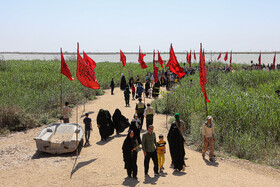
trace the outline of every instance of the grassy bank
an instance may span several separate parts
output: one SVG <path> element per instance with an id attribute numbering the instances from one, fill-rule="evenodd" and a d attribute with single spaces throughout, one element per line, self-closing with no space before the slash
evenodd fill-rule
<path id="1" fill-rule="evenodd" d="M 238 71 L 226 74 L 223 72 L 214 70 L 208 73 L 207 94 L 210 101 L 208 105 L 209 115 L 213 116 L 216 127 L 216 141 L 215 143 L 216 149 L 229 153 L 238 157 L 264 163 L 278 167 L 280 166 L 280 99 L 274 91 L 280 88 L 280 71 L 273 71 L 269 72 L 263 71 Z M 189 141 L 195 145 L 197 150 L 202 150 L 202 139 L 201 132 L 202 124 L 205 120 L 205 105 L 203 95 L 200 87 L 198 74 L 192 76 L 186 77 L 168 94 L 164 94 L 163 98 L 152 103 L 152 104 L 159 112 L 163 113 L 167 112 L 173 114 L 178 111 L 181 115 L 183 120 L 187 122 L 189 137 Z M 194 81 L 190 87 L 190 79 Z"/>
<path id="2" fill-rule="evenodd" d="M 23 130 L 52 122 L 57 121 L 60 116 L 60 75 L 60 61 L 41 61 L 35 60 L 33 61 L 0 61 L 0 115 L 0 134 L 6 133 L 10 131 Z M 103 89 L 109 88 L 111 78 L 114 78 L 116 87 L 120 82 L 120 75 L 122 71 L 128 80 L 129 76 L 129 70 L 133 70 L 132 74 L 135 78 L 138 73 L 143 78 L 147 71 L 152 70 L 152 65 L 149 63 L 147 70 L 141 70 L 139 64 L 133 63 L 129 63 L 123 68 L 121 67 L 121 63 L 112 63 L 107 62 L 103 63 L 98 63 L 95 69 L 97 79 L 101 86 L 101 90 L 93 90 L 85 87 L 78 83 L 79 104 L 95 98 L 95 96 L 103 93 Z M 76 103 L 76 83 L 77 79 L 71 81 L 63 75 L 62 77 L 63 97 L 63 103 L 68 100 L 72 106 Z M 73 77 L 76 77 L 76 61 L 69 61 L 68 64 Z"/>

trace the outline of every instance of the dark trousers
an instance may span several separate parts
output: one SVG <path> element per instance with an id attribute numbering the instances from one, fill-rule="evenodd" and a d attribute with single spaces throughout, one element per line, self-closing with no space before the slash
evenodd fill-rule
<path id="1" fill-rule="evenodd" d="M 152 158 L 154 165 L 154 173 L 158 173 L 158 159 L 156 150 L 153 152 L 146 152 L 146 155 L 144 161 L 145 174 L 148 174 L 149 166 L 150 158 Z"/>
<path id="2" fill-rule="evenodd" d="M 132 93 L 132 97 L 134 101 L 135 98 L 135 93 Z"/>
<path id="3" fill-rule="evenodd" d="M 126 106 L 129 105 L 129 99 L 125 99 Z"/>
<path id="4" fill-rule="evenodd" d="M 146 117 L 146 126 L 148 131 L 148 127 L 151 125 L 153 125 L 153 119 L 147 119 Z"/>
<path id="5" fill-rule="evenodd" d="M 129 161 L 130 162 L 128 167 L 127 168 L 127 175 L 130 176 L 131 176 L 132 173 L 133 177 L 137 177 L 137 169 L 138 171 L 137 162 L 137 152 L 134 151 L 132 154 L 132 156 Z"/>
<path id="6" fill-rule="evenodd" d="M 69 118 L 63 118 L 63 123 L 69 123 Z"/>
<path id="7" fill-rule="evenodd" d="M 90 134 L 90 130 L 85 130 L 85 136 L 86 142 L 89 142 Z"/>
<path id="8" fill-rule="evenodd" d="M 114 87 L 111 87 L 111 95 L 113 95 Z"/>
<path id="9" fill-rule="evenodd" d="M 139 113 L 137 114 L 139 119 L 140 119 L 141 123 L 141 126 L 140 131 L 142 129 L 144 116 L 143 117 L 143 113 Z"/>

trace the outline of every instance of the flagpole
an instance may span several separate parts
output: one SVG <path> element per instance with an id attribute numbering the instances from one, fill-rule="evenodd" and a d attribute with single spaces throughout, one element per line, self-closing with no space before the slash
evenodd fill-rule
<path id="1" fill-rule="evenodd" d="M 167 125 L 168 113 L 168 94 L 169 92 L 167 90 L 167 94 L 166 105 L 166 110 L 167 108 L 166 115 L 166 127 L 167 129 Z"/>
<path id="2" fill-rule="evenodd" d="M 77 77 L 76 86 L 76 155 L 78 159 L 78 79 Z M 78 51 L 77 58 L 77 65 L 78 67 L 78 63 L 79 47 L 79 43 L 77 43 L 77 53 Z"/>
<path id="3" fill-rule="evenodd" d="M 60 102 L 61 112 L 61 116 L 62 114 L 62 106 L 63 108 L 62 103 L 62 97 L 63 99 L 62 92 L 63 94 L 62 89 L 62 73 L 60 71 L 60 73 L 61 77 L 60 75 L 61 85 L 60 83 L 61 91 Z M 60 123 L 62 123 L 62 118 L 60 118 Z M 62 48 L 60 48 L 61 52 L 62 54 Z"/>

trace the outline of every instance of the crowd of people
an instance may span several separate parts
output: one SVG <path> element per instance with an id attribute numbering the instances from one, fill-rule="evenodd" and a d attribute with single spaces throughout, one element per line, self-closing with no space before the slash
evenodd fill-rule
<path id="1" fill-rule="evenodd" d="M 101 141 L 106 141 L 108 137 L 114 134 L 115 130 L 117 135 L 118 135 L 128 129 L 128 133 L 123 143 L 122 148 L 124 167 L 126 169 L 128 178 L 132 177 L 137 179 L 138 166 L 137 165 L 137 154 L 142 149 L 144 156 L 144 174 L 148 176 L 150 159 L 152 158 L 154 175 L 157 176 L 164 170 L 165 155 L 166 151 L 166 143 L 165 138 L 161 133 L 158 137 L 158 141 L 154 129 L 153 120 L 155 112 L 148 102 L 147 107 L 139 97 L 139 101 L 136 105 L 135 112 L 131 121 L 131 122 L 123 115 L 119 109 L 116 109 L 112 117 L 110 112 L 106 110 L 100 109 L 97 116 L 97 125 L 101 139 Z M 186 166 L 185 162 L 184 135 L 186 128 L 184 121 L 180 119 L 180 116 L 177 112 L 174 116 L 175 120 L 171 125 L 167 135 L 167 141 L 169 146 L 169 150 L 172 162 L 173 169 L 179 171 L 184 171 Z M 208 148 L 210 149 L 209 160 L 214 163 L 214 143 L 215 139 L 214 134 L 214 124 L 211 116 L 208 116 L 206 121 L 202 126 L 203 145 L 202 156 L 205 160 L 205 154 Z M 90 145 L 89 139 L 92 128 L 92 121 L 87 112 L 83 121 L 85 125 L 85 135 L 86 141 L 85 145 Z M 146 117 L 146 130 L 142 129 L 144 120 Z M 141 138 L 141 132 L 143 133 Z"/>
<path id="2" fill-rule="evenodd" d="M 163 71 L 160 75 L 161 79 L 157 82 L 154 81 L 153 75 L 148 73 L 146 78 L 145 87 L 144 89 L 138 74 L 135 82 L 132 76 L 127 83 L 124 75 L 122 73 L 120 88 L 124 93 L 125 102 L 126 106 L 130 106 L 129 102 L 131 92 L 132 94 L 132 99 L 138 99 L 135 108 L 135 112 L 131 121 L 129 123 L 129 119 L 122 115 L 121 111 L 117 108 L 112 116 L 108 110 L 100 109 L 97 115 L 96 121 L 100 136 L 101 141 L 107 141 L 108 137 L 114 134 L 114 131 L 118 135 L 128 129 L 128 133 L 123 143 L 122 148 L 124 167 L 127 171 L 127 176 L 130 177 L 137 178 L 138 167 L 137 164 L 137 154 L 142 149 L 144 156 L 144 174 L 148 176 L 150 159 L 152 158 L 154 175 L 157 176 L 164 170 L 165 154 L 167 151 L 165 137 L 161 134 L 157 137 L 155 132 L 154 123 L 155 110 L 152 108 L 150 103 L 146 104 L 142 102 L 142 97 L 158 97 L 160 86 L 167 85 L 173 81 L 176 82 L 176 77 L 167 72 L 167 77 Z M 174 170 L 180 171 L 184 171 L 186 166 L 184 156 L 185 158 L 185 153 L 184 144 L 185 140 L 183 135 L 186 129 L 185 123 L 180 118 L 180 116 L 177 112 L 174 116 L 175 120 L 171 125 L 166 138 L 169 146 L 169 150 Z M 211 118 L 210 115 L 202 126 L 203 144 L 202 158 L 205 159 L 205 154 L 209 146 L 210 152 L 209 156 L 210 161 L 214 162 L 214 143 L 215 139 L 214 134 L 214 125 Z M 83 121 L 85 125 L 85 146 L 90 145 L 90 131 L 92 131 L 92 120 L 87 112 Z M 69 122 L 68 114 L 71 110 L 66 102 L 63 108 L 63 122 Z M 114 81 L 112 78 L 111 85 L 111 94 L 114 95 Z M 144 130 L 143 126 L 145 117 L 146 128 Z M 141 132 L 143 133 L 141 137 Z"/>

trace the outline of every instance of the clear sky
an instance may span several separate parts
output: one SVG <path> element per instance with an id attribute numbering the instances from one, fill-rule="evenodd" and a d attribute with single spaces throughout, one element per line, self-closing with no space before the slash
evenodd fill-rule
<path id="1" fill-rule="evenodd" d="M 141 45 L 142 50 L 147 52 L 155 49 L 161 51 L 168 51 L 171 42 L 176 52 L 192 49 L 198 50 L 200 41 L 207 51 L 225 51 L 229 50 L 238 51 L 269 51 L 280 50 L 280 0 L 203 0 L 197 1 L 181 0 L 143 0 L 139 1 L 131 0 L 51 0 L 0 0 L 1 5 L 0 18 L 1 23 L 0 32 L 0 51 L 21 51 L 59 52 L 60 46 L 65 51 L 76 51 L 76 42 L 80 42 L 80 49 L 89 52 L 115 52 L 120 50 L 127 51 L 138 51 L 138 46 Z"/>

